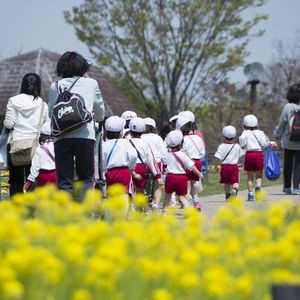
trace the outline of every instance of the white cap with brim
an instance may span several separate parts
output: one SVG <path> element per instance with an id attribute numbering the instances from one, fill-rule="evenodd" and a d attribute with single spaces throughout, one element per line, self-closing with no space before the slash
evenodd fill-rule
<path id="1" fill-rule="evenodd" d="M 178 114 L 179 116 L 180 117 L 184 117 L 188 119 L 193 123 L 195 122 L 195 116 L 193 112 L 189 111 L 183 111 Z"/>
<path id="2" fill-rule="evenodd" d="M 126 111 L 122 113 L 121 118 L 125 119 L 126 120 L 130 120 L 137 117 L 137 114 L 135 112 L 131 111 Z"/>
<path id="3" fill-rule="evenodd" d="M 176 147 L 180 145 L 183 139 L 183 135 L 181 131 L 176 129 L 176 130 L 171 131 L 167 136 L 165 140 L 167 145 L 172 148 Z"/>
<path id="4" fill-rule="evenodd" d="M 190 119 L 183 117 L 179 117 L 176 122 L 176 129 L 181 129 L 181 127 L 190 122 L 191 122 Z"/>
<path id="5" fill-rule="evenodd" d="M 124 119 L 118 116 L 110 116 L 105 122 L 105 127 L 106 131 L 115 132 L 120 132 L 124 129 L 125 121 Z"/>
<path id="6" fill-rule="evenodd" d="M 129 128 L 131 131 L 141 133 L 145 131 L 146 124 L 144 120 L 144 119 L 138 117 L 133 119 L 129 122 Z"/>
<path id="7" fill-rule="evenodd" d="M 42 125 L 41 130 L 41 134 L 48 135 L 50 136 L 51 134 L 51 122 L 49 121 L 47 121 Z"/>
<path id="8" fill-rule="evenodd" d="M 258 125 L 258 121 L 255 115 L 249 114 L 250 115 L 246 115 L 243 120 L 243 125 L 247 126 L 248 127 L 256 127 Z"/>
<path id="9" fill-rule="evenodd" d="M 223 136 L 226 138 L 230 139 L 236 137 L 236 128 L 234 126 L 230 125 L 226 126 L 225 126 L 222 131 Z"/>
<path id="10" fill-rule="evenodd" d="M 156 123 L 154 119 L 147 117 L 149 118 L 145 118 L 144 120 L 146 125 L 149 125 L 155 128 L 156 128 Z"/>
<path id="11" fill-rule="evenodd" d="M 177 115 L 173 115 L 175 116 L 172 116 L 169 120 L 170 123 L 178 119 L 180 117 Z"/>

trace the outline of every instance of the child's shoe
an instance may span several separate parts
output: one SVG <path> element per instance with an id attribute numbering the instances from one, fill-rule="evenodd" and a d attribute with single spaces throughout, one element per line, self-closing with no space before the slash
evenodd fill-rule
<path id="1" fill-rule="evenodd" d="M 173 197 L 172 195 L 170 202 L 170 207 L 175 208 L 177 207 L 177 204 L 176 197 Z"/>
<path id="2" fill-rule="evenodd" d="M 254 195 L 251 191 L 249 194 L 248 192 L 248 196 L 247 201 L 254 201 L 255 199 L 254 200 Z"/>
<path id="3" fill-rule="evenodd" d="M 230 197 L 237 197 L 238 191 L 238 189 L 237 188 L 233 188 L 231 192 Z"/>
<path id="4" fill-rule="evenodd" d="M 300 195 L 300 189 L 298 188 L 294 188 L 292 194 L 295 195 Z"/>
<path id="5" fill-rule="evenodd" d="M 225 199 L 226 201 L 231 197 L 231 193 L 226 193 L 225 195 Z"/>
<path id="6" fill-rule="evenodd" d="M 194 208 L 199 209 L 197 210 L 201 211 L 201 204 L 199 200 L 200 199 L 193 199 L 192 202 L 193 200 L 193 204 Z"/>
<path id="7" fill-rule="evenodd" d="M 255 193 L 256 192 L 260 191 L 262 187 L 260 186 L 262 185 L 256 185 L 255 189 Z"/>

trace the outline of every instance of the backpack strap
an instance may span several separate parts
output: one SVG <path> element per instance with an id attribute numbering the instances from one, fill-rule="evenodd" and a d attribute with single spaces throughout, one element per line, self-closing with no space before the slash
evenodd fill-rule
<path id="1" fill-rule="evenodd" d="M 262 150 L 263 150 L 263 148 L 256 135 L 251 131 L 258 143 Z"/>
<path id="2" fill-rule="evenodd" d="M 225 156 L 221 162 L 222 164 L 224 160 L 225 161 L 228 156 L 236 144 L 236 142 L 230 149 Z"/>
<path id="3" fill-rule="evenodd" d="M 72 83 L 68 89 L 65 90 L 70 91 L 79 79 L 81 77 L 77 77 L 73 83 Z M 59 95 L 61 92 L 60 88 L 58 84 L 58 81 L 55 81 L 56 90 Z"/>
<path id="4" fill-rule="evenodd" d="M 140 160 L 142 164 L 146 174 L 149 173 L 143 160 L 142 160 L 140 152 L 138 151 L 132 140 L 129 140 L 129 141 L 133 147 L 134 147 L 137 152 L 138 157 Z"/>
<path id="5" fill-rule="evenodd" d="M 185 165 L 184 164 L 180 158 L 173 152 L 170 153 L 174 156 L 174 157 L 176 160 L 180 165 L 183 169 L 185 172 L 186 170 Z"/>
<path id="6" fill-rule="evenodd" d="M 191 136 L 189 134 L 188 136 L 189 138 L 192 142 L 194 146 L 199 154 L 201 160 L 201 153 L 195 142 L 193 140 Z"/>
<path id="7" fill-rule="evenodd" d="M 48 148 L 43 145 L 41 145 L 41 147 L 47 154 L 51 159 L 54 163 L 55 162 L 55 158 L 54 157 L 51 153 Z"/>
<path id="8" fill-rule="evenodd" d="M 111 157 L 113 151 L 118 141 L 118 140 L 117 138 L 112 148 L 111 149 L 106 161 L 106 168 Z"/>

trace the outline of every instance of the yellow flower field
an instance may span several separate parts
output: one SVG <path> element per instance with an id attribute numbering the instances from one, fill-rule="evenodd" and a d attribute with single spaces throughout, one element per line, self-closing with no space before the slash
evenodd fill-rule
<path id="1" fill-rule="evenodd" d="M 68 194 L 49 186 L 30 193 L 15 196 L 13 201 L 0 201 L 0 299 L 21 299 L 40 300 L 69 299 L 78 300 L 101 299 L 148 299 L 159 300 L 182 299 L 238 299 L 264 300 L 271 299 L 270 287 L 274 283 L 300 283 L 300 207 L 293 208 L 289 200 L 274 204 L 266 210 L 244 210 L 242 200 L 235 199 L 216 214 L 212 221 L 206 222 L 203 215 L 191 208 L 184 211 L 184 220 L 177 220 L 172 213 L 143 215 L 139 212 L 133 212 L 125 220 L 124 211 L 126 203 L 122 188 L 115 186 L 109 192 L 110 198 L 101 201 L 100 191 L 93 191 L 88 194 L 84 204 L 72 202 Z M 136 204 L 142 207 L 144 203 L 143 195 L 136 198 Z"/>

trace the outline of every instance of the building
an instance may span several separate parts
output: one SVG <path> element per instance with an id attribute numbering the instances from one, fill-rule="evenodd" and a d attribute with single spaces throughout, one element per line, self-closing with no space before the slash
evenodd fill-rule
<path id="1" fill-rule="evenodd" d="M 42 89 L 41 96 L 47 103 L 49 89 L 52 82 L 58 79 L 55 73 L 57 62 L 61 55 L 44 49 L 40 49 L 16 56 L 0 61 L 0 118 L 3 119 L 5 114 L 7 102 L 9 98 L 19 93 L 22 77 L 27 73 L 33 72 L 40 75 L 42 82 Z M 120 115 L 126 110 L 136 110 L 133 105 L 109 79 L 101 70 L 100 67 L 92 66 L 87 75 L 96 80 L 97 80 L 105 103 L 106 113 L 107 116 L 114 115 Z"/>

